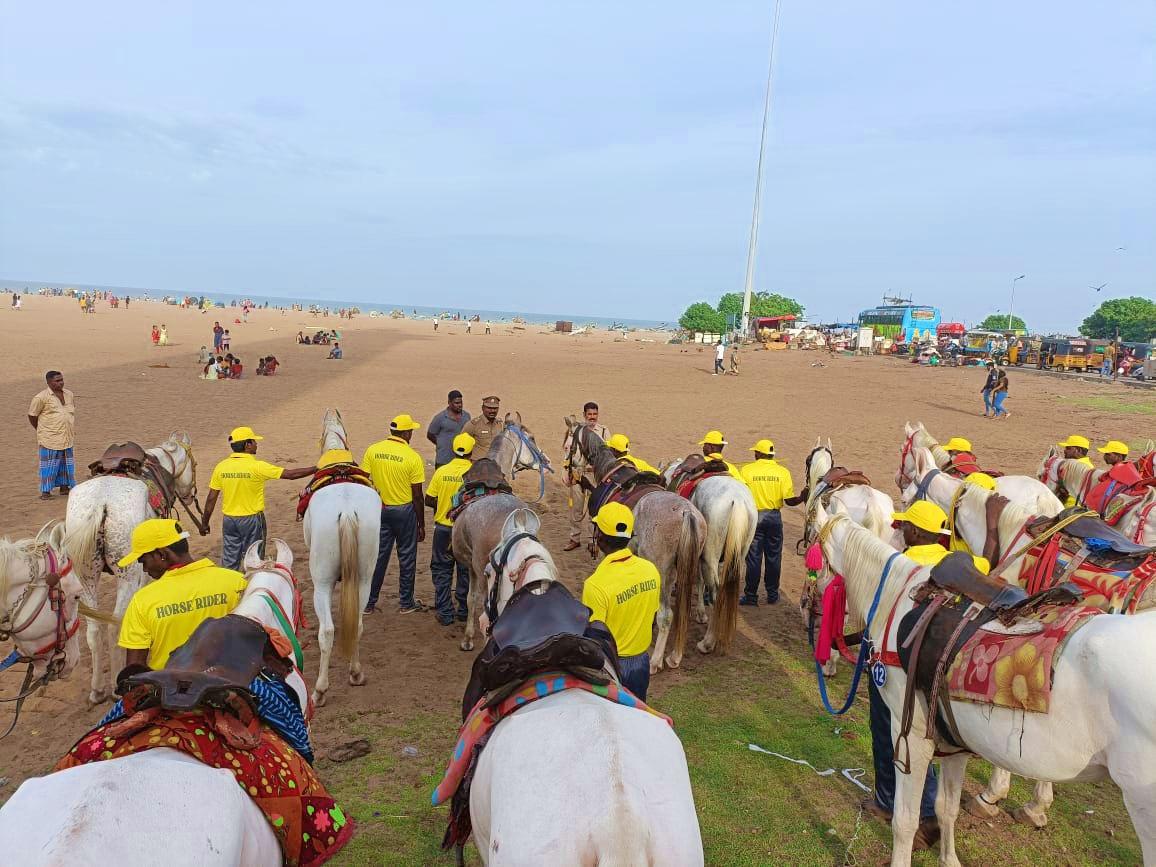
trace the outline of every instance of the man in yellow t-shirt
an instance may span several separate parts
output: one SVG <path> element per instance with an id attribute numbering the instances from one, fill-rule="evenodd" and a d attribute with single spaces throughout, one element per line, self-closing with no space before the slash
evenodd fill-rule
<path id="1" fill-rule="evenodd" d="M 370 474 L 374 485 L 382 500 L 379 552 L 365 614 L 374 613 L 390 556 L 396 542 L 399 571 L 399 612 L 406 615 L 424 609 L 424 604 L 414 596 L 418 542 L 425 540 L 425 523 L 422 487 L 425 481 L 425 471 L 422 459 L 410 445 L 412 433 L 421 426 L 406 413 L 395 417 L 390 424 L 391 436 L 367 447 L 360 467 Z"/>
<path id="2" fill-rule="evenodd" d="M 1098 447 L 1097 451 L 1103 455 L 1103 459 L 1106 465 L 1110 467 L 1126 461 L 1129 454 L 1129 448 L 1127 444 L 1121 441 L 1114 440 L 1110 440 L 1102 447 Z"/>
<path id="3" fill-rule="evenodd" d="M 632 553 L 628 547 L 633 532 L 634 520 L 630 509 L 620 503 L 612 502 L 604 504 L 592 520 L 596 529 L 595 540 L 598 547 L 606 556 L 583 586 L 582 603 L 592 610 L 591 620 L 604 623 L 614 638 L 618 653 L 623 686 L 645 702 L 650 677 L 648 649 L 652 638 L 652 629 L 661 601 L 661 577 L 653 563 Z"/>
<path id="4" fill-rule="evenodd" d="M 640 472 L 647 472 L 659 474 L 658 470 L 644 460 L 635 456 L 630 453 L 630 441 L 624 434 L 618 433 L 613 435 L 605 442 L 618 459 L 628 461 Z"/>
<path id="5" fill-rule="evenodd" d="M 745 588 L 738 604 L 746 606 L 757 606 L 760 578 L 765 585 L 767 604 L 776 604 L 779 599 L 783 537 L 781 510 L 786 500 L 794 498 L 793 480 L 790 471 L 776 461 L 774 442 L 768 439 L 761 439 L 750 449 L 754 454 L 755 460 L 743 466 L 739 474 L 752 492 L 758 514 L 755 535 L 747 554 Z"/>
<path id="6" fill-rule="evenodd" d="M 240 572 L 215 566 L 210 559 L 193 560 L 189 553 L 188 534 L 177 521 L 170 519 L 152 519 L 142 522 L 133 530 L 131 552 L 117 562 L 122 569 L 139 559 L 144 570 L 155 581 L 140 588 L 131 598 L 120 628 L 118 644 L 127 651 L 126 667 L 146 665 L 155 670 L 163 668 L 171 653 L 185 643 L 204 620 L 226 616 L 237 604 L 246 587 L 247 581 Z"/>
<path id="7" fill-rule="evenodd" d="M 1063 441 L 1057 444 L 1062 450 L 1063 458 L 1077 461 L 1091 467 L 1095 466 L 1088 455 L 1090 448 L 1090 442 L 1088 438 L 1081 435 L 1070 435 Z M 1078 505 L 1076 496 L 1062 487 L 1059 494 L 1065 509 Z"/>
<path id="8" fill-rule="evenodd" d="M 729 475 L 740 481 L 744 481 L 736 466 L 723 458 L 723 449 L 728 443 L 719 430 L 710 430 L 698 444 L 703 446 L 702 453 L 708 461 L 712 460 L 719 461 L 726 465 Z"/>
<path id="9" fill-rule="evenodd" d="M 445 627 L 455 623 L 454 601 L 451 597 L 451 584 L 454 577 L 455 563 L 451 550 L 453 521 L 447 516 L 453 499 L 462 485 L 462 475 L 472 467 L 471 457 L 475 446 L 475 439 L 468 433 L 462 432 L 453 437 L 451 447 L 453 458 L 435 470 L 425 494 L 425 505 L 434 510 L 434 524 L 430 570 L 434 586 L 438 622 Z M 468 616 L 469 571 L 465 564 L 456 563 L 457 580 L 454 594 L 457 604 L 457 619 L 464 622 Z"/>
<path id="10" fill-rule="evenodd" d="M 222 565 L 228 569 L 239 569 L 247 549 L 255 542 L 265 540 L 266 531 L 264 487 L 267 480 L 278 479 L 293 480 L 312 476 L 317 470 L 315 466 L 290 470 L 256 459 L 257 443 L 264 438 L 256 434 L 251 427 L 243 426 L 232 429 L 229 440 L 233 454 L 216 465 L 211 476 L 200 531 L 202 536 L 209 534 L 211 517 L 219 497 L 223 498 L 222 509 Z"/>

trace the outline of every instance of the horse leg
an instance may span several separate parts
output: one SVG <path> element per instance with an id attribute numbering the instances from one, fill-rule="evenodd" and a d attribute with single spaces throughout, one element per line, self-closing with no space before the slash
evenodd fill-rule
<path id="1" fill-rule="evenodd" d="M 329 685 L 329 668 L 334 640 L 335 629 L 331 609 L 332 583 L 319 578 L 320 575 L 326 574 L 319 569 L 315 570 L 311 562 L 310 572 L 314 579 L 314 608 L 318 623 L 318 642 L 320 650 L 320 656 L 317 675 L 312 696 L 314 704 L 318 707 L 325 706 Z"/>
<path id="2" fill-rule="evenodd" d="M 650 658 L 650 672 L 652 676 L 663 668 L 665 651 L 672 621 L 673 613 L 668 600 L 664 600 L 660 606 L 656 619 L 657 628 L 654 649 Z M 676 668 L 681 661 L 679 658 L 671 667 Z"/>
<path id="3" fill-rule="evenodd" d="M 971 815 L 983 818 L 991 818 L 996 816 L 1001 812 L 998 806 L 999 802 L 1006 798 L 1010 790 L 1011 776 L 1010 771 L 993 765 L 992 773 L 986 789 L 968 802 L 965 808 Z"/>
<path id="4" fill-rule="evenodd" d="M 1032 801 L 1025 805 L 1012 811 L 1012 816 L 1016 821 L 1031 827 L 1042 828 L 1048 824 L 1047 811 L 1053 803 L 1054 797 L 1053 783 L 1044 781 L 1037 781 L 1034 788 Z"/>
<path id="5" fill-rule="evenodd" d="M 471 560 L 470 569 L 470 589 L 468 597 L 468 615 L 465 625 L 465 634 L 460 646 L 460 650 L 468 652 L 473 650 L 477 619 L 479 615 L 481 599 L 481 581 L 478 571 Z"/>
<path id="6" fill-rule="evenodd" d="M 709 589 L 716 602 L 719 591 L 719 561 L 713 552 L 706 552 L 701 561 L 700 576 L 696 603 L 700 604 L 705 589 Z M 709 609 L 706 632 L 703 638 L 696 646 L 701 654 L 710 654 L 714 649 L 717 642 L 716 632 L 718 605 L 713 603 Z"/>
<path id="7" fill-rule="evenodd" d="M 92 668 L 90 687 L 88 702 L 90 707 L 100 704 L 108 698 L 108 693 L 101 689 L 100 685 L 103 672 L 100 648 L 102 640 L 102 624 L 94 619 L 86 618 L 85 627 L 86 639 L 89 649 Z M 84 597 L 85 604 L 92 608 L 97 608 L 96 592 L 85 592 Z"/>
<path id="8" fill-rule="evenodd" d="M 960 867 L 960 862 L 955 850 L 954 829 L 959 810 L 968 756 L 963 754 L 940 758 L 939 785 L 935 807 L 941 833 L 939 867 Z"/>
<path id="9" fill-rule="evenodd" d="M 909 773 L 896 773 L 896 789 L 893 807 L 892 827 L 893 835 L 891 867 L 911 867 L 913 843 L 920 821 L 920 811 L 925 779 L 934 754 L 933 741 L 913 736 L 908 737 L 909 757 Z M 892 714 L 892 738 L 898 738 L 900 722 L 898 714 Z M 916 718 L 913 725 L 913 731 L 925 725 L 925 720 Z M 922 716 L 917 712 L 916 717 Z"/>
<path id="10" fill-rule="evenodd" d="M 694 605 L 695 609 L 695 621 L 701 625 L 707 624 L 709 619 L 705 599 L 705 583 L 700 579 L 696 586 L 695 599 Z"/>

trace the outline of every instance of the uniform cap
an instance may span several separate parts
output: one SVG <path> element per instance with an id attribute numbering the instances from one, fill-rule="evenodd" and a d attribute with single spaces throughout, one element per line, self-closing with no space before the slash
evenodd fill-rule
<path id="1" fill-rule="evenodd" d="M 250 440 L 259 441 L 264 439 L 264 437 L 256 434 L 250 426 L 240 426 L 233 429 L 230 434 L 229 439 L 231 443 L 237 443 Z"/>
<path id="2" fill-rule="evenodd" d="M 947 516 L 943 509 L 931 502 L 926 500 L 915 501 L 905 512 L 893 513 L 892 520 L 910 523 L 919 528 L 932 533 L 946 533 Z"/>
<path id="3" fill-rule="evenodd" d="M 1124 442 L 1113 440 L 1107 442 L 1104 446 L 1097 449 L 1101 454 L 1119 454 L 1125 456 L 1129 455 L 1129 448 Z"/>
<path id="4" fill-rule="evenodd" d="M 620 538 L 631 538 L 633 531 L 634 519 L 631 510 L 621 503 L 611 502 L 602 506 L 592 521 L 597 528 L 605 535 Z"/>
<path id="5" fill-rule="evenodd" d="M 476 444 L 475 438 L 467 432 L 461 432 L 454 437 L 452 441 L 452 449 L 455 455 L 461 457 L 465 457 L 471 455 Z"/>
<path id="6" fill-rule="evenodd" d="M 728 444 L 720 431 L 716 430 L 711 430 L 705 435 L 703 439 L 699 441 L 699 445 L 715 445 L 724 446 Z"/>
<path id="7" fill-rule="evenodd" d="M 1081 448 L 1086 450 L 1090 448 L 1090 442 L 1088 438 L 1080 435 L 1069 435 L 1067 439 L 1057 444 L 1061 448 L 1074 447 Z"/>
<path id="8" fill-rule="evenodd" d="M 629 451 L 630 441 L 624 434 L 616 433 L 606 440 L 606 445 L 611 449 L 624 452 Z"/>
<path id="9" fill-rule="evenodd" d="M 753 452 L 773 455 L 775 450 L 774 442 L 769 439 L 761 439 L 752 446 L 749 450 Z"/>
<path id="10" fill-rule="evenodd" d="M 118 566 L 124 568 L 137 561 L 143 555 L 172 545 L 179 541 L 189 538 L 189 533 L 183 529 L 178 521 L 171 519 L 150 519 L 142 522 L 132 532 L 130 552 L 118 561 Z"/>
<path id="11" fill-rule="evenodd" d="M 394 417 L 390 424 L 391 429 L 395 431 L 410 431 L 418 429 L 421 425 L 417 422 L 408 414 L 401 414 Z"/>
<path id="12" fill-rule="evenodd" d="M 962 437 L 953 437 L 942 447 L 947 451 L 972 452 L 972 447 L 970 441 Z"/>
<path id="13" fill-rule="evenodd" d="M 482 398 L 482 407 L 490 407 L 497 408 L 500 404 L 500 398 L 492 395 Z"/>

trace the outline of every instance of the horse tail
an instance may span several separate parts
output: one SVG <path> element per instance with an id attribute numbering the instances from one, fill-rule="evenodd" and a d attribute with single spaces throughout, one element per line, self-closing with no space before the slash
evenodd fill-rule
<path id="1" fill-rule="evenodd" d="M 89 572 L 95 565 L 97 578 L 104 570 L 104 553 L 99 551 L 99 539 L 106 512 L 106 506 L 102 504 L 91 508 L 67 523 L 63 544 L 68 557 L 79 571 L 83 582 L 89 580 Z"/>
<path id="2" fill-rule="evenodd" d="M 715 620 L 716 636 L 720 650 L 725 653 L 729 648 L 737 624 L 737 611 L 740 588 L 745 580 L 745 567 L 747 551 L 752 530 L 749 514 L 743 503 L 736 499 L 732 499 L 719 576 L 719 586 L 714 603 L 716 607 Z"/>
<path id="3" fill-rule="evenodd" d="M 702 542 L 695 523 L 695 509 L 688 503 L 682 514 L 682 524 L 676 546 L 673 571 L 675 584 L 672 622 L 668 646 L 680 651 L 684 648 L 687 635 L 698 575 L 699 561 L 701 554 Z"/>
<path id="4" fill-rule="evenodd" d="M 359 517 L 342 513 L 338 518 L 339 572 L 341 580 L 339 624 L 337 635 L 338 651 L 347 658 L 352 658 L 356 650 L 361 616 L 360 584 Z"/>

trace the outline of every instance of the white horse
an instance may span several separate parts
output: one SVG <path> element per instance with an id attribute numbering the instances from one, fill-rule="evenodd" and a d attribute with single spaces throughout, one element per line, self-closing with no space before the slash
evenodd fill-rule
<path id="1" fill-rule="evenodd" d="M 1150 723 L 1156 716 L 1156 685 L 1147 674 L 1156 664 L 1156 611 L 1130 617 L 1096 616 L 1071 635 L 1054 661 L 1049 713 L 1035 713 L 951 700 L 951 710 L 963 741 L 974 754 L 1029 779 L 1057 781 L 1112 779 L 1121 789 L 1148 866 L 1156 864 L 1156 733 Z M 895 624 L 914 606 L 908 590 L 927 579 L 930 570 L 913 562 L 843 515 L 830 516 L 820 505 L 818 512 L 824 556 L 845 581 L 848 611 L 863 625 L 878 595 L 874 618 L 865 628 L 878 648 L 894 649 L 895 635 L 884 636 L 884 627 L 893 609 Z M 917 826 L 923 781 L 937 744 L 925 736 L 928 709 L 922 698 L 915 703 L 908 772 L 898 774 L 893 819 L 892 867 L 908 867 Z M 941 832 L 940 866 L 958 867 L 954 836 L 968 753 L 943 755 L 936 812 Z M 892 714 L 892 738 L 900 735 L 906 677 L 901 668 L 890 668 L 880 692 Z"/>
<path id="2" fill-rule="evenodd" d="M 1081 506 L 1089 492 L 1100 482 L 1107 471 L 1095 468 L 1079 460 L 1063 458 L 1058 449 L 1053 446 L 1043 460 L 1037 472 L 1038 479 L 1057 495 L 1063 490 L 1074 497 Z M 1144 498 L 1126 511 L 1119 519 L 1116 529 L 1136 542 L 1145 545 L 1156 545 L 1156 487 L 1151 487 Z"/>
<path id="3" fill-rule="evenodd" d="M 340 581 L 338 649 L 349 661 L 349 682 L 357 687 L 366 683 L 359 656 L 359 644 L 363 629 L 363 612 L 369 598 L 371 583 L 380 545 L 381 498 L 373 487 L 348 482 L 324 486 L 312 496 L 303 520 L 304 539 L 308 548 L 314 606 L 318 621 L 319 667 L 312 697 L 317 706 L 324 706 L 329 688 L 329 666 L 334 643 L 335 627 L 332 612 L 333 587 Z M 348 439 L 339 410 L 326 409 L 320 446 L 322 452 L 332 449 L 349 449 Z"/>
<path id="4" fill-rule="evenodd" d="M 470 574 L 470 587 L 465 634 L 460 646 L 463 651 L 472 651 L 485 586 L 484 575 L 488 555 L 499 541 L 502 527 L 508 515 L 527 504 L 512 494 L 496 493 L 471 502 L 455 520 L 451 537 L 451 550 L 455 561 L 468 567 Z M 518 470 L 543 470 L 549 467 L 549 459 L 537 445 L 533 434 L 521 423 L 520 415 L 506 414 L 505 427 L 494 439 L 488 455 L 473 458 L 487 457 L 496 463 L 509 481 Z"/>
<path id="5" fill-rule="evenodd" d="M 922 423 L 911 424 L 905 422 L 905 441 L 901 451 L 900 466 L 896 476 L 896 484 L 901 492 L 907 490 L 915 473 L 915 459 L 914 454 L 917 449 L 927 449 L 931 454 L 935 468 L 943 470 L 950 464 L 950 455 L 927 432 Z M 1031 496 L 1042 496 L 1037 480 L 1029 476 L 1017 475 L 1006 475 L 996 478 L 997 489 L 1001 494 L 1014 502 L 1026 502 Z M 1047 513 L 1045 508 L 1040 514 Z"/>
<path id="6" fill-rule="evenodd" d="M 901 488 L 901 500 L 905 508 L 916 500 L 927 497 L 951 515 L 952 497 L 960 490 L 965 481 L 951 476 L 937 468 L 931 450 L 919 447 L 910 449 L 910 476 L 905 486 Z M 1035 515 L 1053 517 L 1063 510 L 1063 505 L 1054 493 L 1042 482 L 1027 476 L 1003 476 L 993 479 L 996 483 L 996 492 L 1014 504 L 1032 510 Z M 973 553 L 982 554 L 982 543 L 979 548 L 973 548 Z M 980 532 L 985 529 L 981 521 Z"/>
<path id="7" fill-rule="evenodd" d="M 710 654 L 718 645 L 724 652 L 728 650 L 737 625 L 738 601 L 745 585 L 746 557 L 755 535 L 758 517 L 753 495 L 746 484 L 728 475 L 718 475 L 705 478 L 695 486 L 690 500 L 706 521 L 706 530 L 695 600 L 697 620 L 707 623 L 706 634 L 696 645 L 701 654 Z M 669 482 L 683 462 L 677 460 L 664 470 L 664 478 Z M 714 600 L 708 611 L 703 600 L 708 591 Z"/>
<path id="8" fill-rule="evenodd" d="M 705 862 L 685 754 L 677 735 L 663 719 L 580 690 L 566 690 L 538 700 L 499 722 L 479 758 L 470 793 L 470 812 L 475 843 L 485 865 L 549 864 L 558 867 L 598 864 L 622 867 L 664 864 L 694 867 Z M 536 538 L 525 538 L 512 544 L 499 575 L 489 574 L 490 581 L 497 581 L 497 610 L 499 615 L 514 592 L 528 582 L 558 579 L 551 556 Z M 507 516 L 498 543 L 517 533 L 538 531 L 538 517 L 525 508 Z"/>
<path id="9" fill-rule="evenodd" d="M 70 491 L 66 511 L 64 544 L 86 592 L 84 602 L 91 609 L 98 609 L 98 587 L 103 573 L 116 576 L 116 599 L 113 618 L 86 616 L 86 636 L 92 660 L 92 675 L 88 702 L 93 705 L 105 701 L 114 691 L 116 675 L 123 666 L 123 651 L 117 647 L 116 624 L 123 615 L 133 594 L 146 580 L 139 561 L 121 569 L 116 562 L 131 551 L 131 531 L 143 521 L 157 516 L 148 502 L 149 490 L 145 483 L 137 479 L 102 475 L 83 481 Z M 188 434 L 174 431 L 167 441 L 146 451 L 172 476 L 174 492 L 187 509 L 189 501 L 196 503 L 196 464 Z M 101 685 L 103 673 L 101 623 L 105 624 L 109 658 L 107 680 Z"/>
<path id="10" fill-rule="evenodd" d="M 69 674 L 79 662 L 79 600 L 85 591 L 63 548 L 63 524 L 54 521 L 46 524 L 34 538 L 15 541 L 0 538 L 0 640 L 11 639 L 15 647 L 10 664 L 28 663 L 24 685 L 15 697 L 4 699 L 4 703 L 16 703 L 13 717 L 5 737 L 15 727 L 24 698 L 52 680 Z"/>

